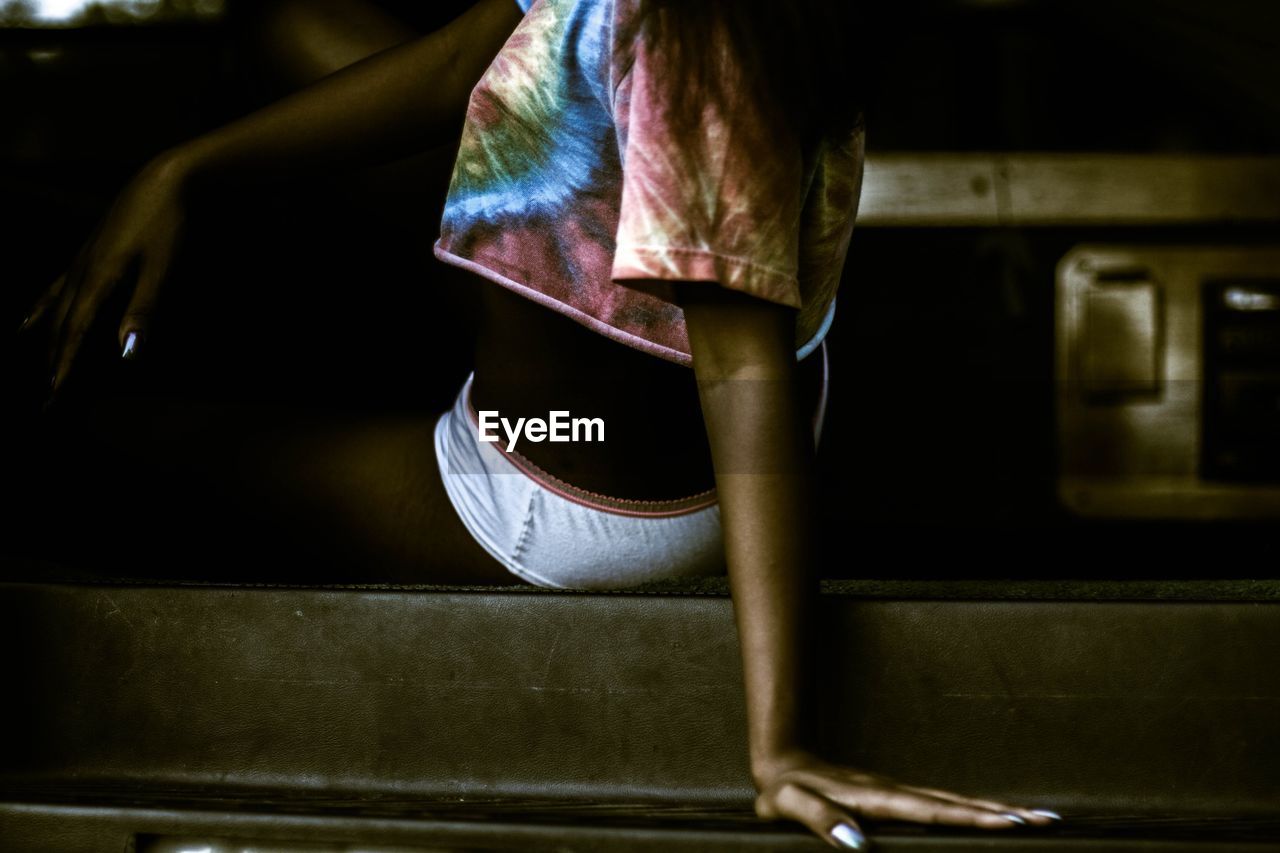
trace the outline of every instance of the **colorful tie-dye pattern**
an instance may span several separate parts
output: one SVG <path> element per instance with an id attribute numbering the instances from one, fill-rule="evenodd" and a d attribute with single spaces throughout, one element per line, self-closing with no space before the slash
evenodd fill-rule
<path id="1" fill-rule="evenodd" d="M 862 173 L 863 135 L 861 128 L 843 143 L 804 153 L 779 144 L 779 135 L 752 114 L 749 103 L 735 104 L 731 115 L 708 112 L 704 142 L 694 150 L 675 150 L 663 118 L 662 59 L 641 45 L 614 43 L 612 33 L 624 31 L 635 0 L 522 0 L 527 14 L 473 91 L 435 253 L 442 261 L 469 269 L 622 343 L 681 364 L 691 364 L 684 316 L 661 281 L 708 281 L 797 308 L 797 353 L 800 358 L 818 346 L 829 326 L 858 201 Z"/>

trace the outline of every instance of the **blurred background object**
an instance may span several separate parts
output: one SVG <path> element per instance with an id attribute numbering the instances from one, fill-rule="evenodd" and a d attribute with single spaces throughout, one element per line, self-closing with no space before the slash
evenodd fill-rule
<path id="1" fill-rule="evenodd" d="M 209 20 L 217 20 L 224 13 L 224 0 L 3 0 L 0 4 L 0 21 L 9 26 L 30 27 L 82 27 L 86 26 Z"/>
<path id="2" fill-rule="evenodd" d="M 1280 249 L 1116 246 L 1078 248 L 1063 260 L 1058 277 L 1058 368 L 1062 487 L 1063 503 L 1081 514 L 1115 517 L 1234 518 L 1280 518 L 1280 299 Z"/>

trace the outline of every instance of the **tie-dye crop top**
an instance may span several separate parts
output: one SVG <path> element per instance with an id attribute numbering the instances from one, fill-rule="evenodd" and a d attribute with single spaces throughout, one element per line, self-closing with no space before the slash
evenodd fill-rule
<path id="1" fill-rule="evenodd" d="M 816 348 L 829 328 L 860 193 L 863 153 L 862 126 L 841 143 L 824 143 L 807 152 L 786 144 L 744 97 L 730 110 L 706 106 L 700 141 L 677 151 L 664 111 L 666 78 L 660 53 L 645 40 L 618 41 L 639 0 L 516 0 L 526 14 L 472 93 L 435 251 L 441 261 L 465 268 L 571 318 L 612 339 L 677 363 L 691 364 L 686 326 L 669 281 L 712 282 L 797 309 L 797 358 Z"/>

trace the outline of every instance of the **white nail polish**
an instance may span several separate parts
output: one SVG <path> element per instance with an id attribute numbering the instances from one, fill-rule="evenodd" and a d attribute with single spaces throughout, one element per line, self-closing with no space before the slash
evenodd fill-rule
<path id="1" fill-rule="evenodd" d="M 857 850 L 866 850 L 866 840 L 862 833 L 847 824 L 841 823 L 831 830 L 831 836 L 846 848 Z"/>
<path id="2" fill-rule="evenodd" d="M 133 359 L 136 355 L 140 337 L 137 331 L 132 331 L 127 334 L 121 356 L 124 359 Z"/>
<path id="3" fill-rule="evenodd" d="M 1003 813 L 1001 816 L 1014 823 L 1020 825 L 1024 825 L 1028 822 L 1020 816 L 1012 813 Z"/>
<path id="4" fill-rule="evenodd" d="M 1031 811 L 1031 814 L 1050 818 L 1054 820 L 1062 820 L 1061 816 L 1057 813 L 1049 810 L 1036 809 Z"/>

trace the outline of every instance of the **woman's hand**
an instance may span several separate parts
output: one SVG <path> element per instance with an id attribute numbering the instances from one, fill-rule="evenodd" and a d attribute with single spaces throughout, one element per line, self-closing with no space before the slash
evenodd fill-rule
<path id="1" fill-rule="evenodd" d="M 757 816 L 768 820 L 793 819 L 806 826 L 830 845 L 840 849 L 869 849 L 867 841 L 855 817 L 1000 830 L 1023 825 L 1048 825 L 1062 819 L 1053 812 L 1020 808 L 997 802 L 966 797 L 945 791 L 902 784 L 881 775 L 835 765 L 808 754 L 801 754 L 773 768 L 755 773 L 759 794 L 755 802 Z"/>
<path id="2" fill-rule="evenodd" d="M 132 287 L 132 293 L 117 333 L 123 358 L 134 358 L 146 339 L 150 320 L 181 236 L 186 212 L 182 198 L 187 172 L 177 156 L 169 155 L 151 162 L 126 187 L 66 273 L 59 277 L 35 304 L 22 325 L 24 331 L 47 319 L 49 336 L 50 399 L 66 379 L 86 333 L 91 328 L 104 302 L 119 286 Z"/>

